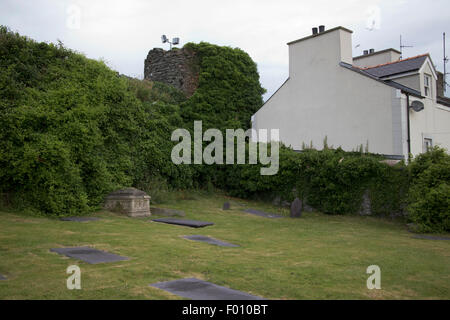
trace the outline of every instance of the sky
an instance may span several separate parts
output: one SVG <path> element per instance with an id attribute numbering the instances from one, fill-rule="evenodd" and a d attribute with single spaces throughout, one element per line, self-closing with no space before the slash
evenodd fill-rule
<path id="1" fill-rule="evenodd" d="M 377 51 L 388 48 L 399 49 L 400 34 L 404 45 L 413 46 L 402 49 L 404 58 L 429 52 L 438 71 L 443 71 L 443 31 L 449 35 L 447 43 L 450 43 L 450 0 L 350 0 L 329 1 L 321 0 L 308 1 L 298 0 L 229 0 L 225 1 L 203 0 L 167 0 L 163 1 L 141 0 L 0 0 L 0 24 L 36 40 L 56 43 L 59 39 L 67 47 L 82 53 L 90 58 L 103 60 L 113 69 L 129 76 L 142 78 L 145 59 L 149 50 L 156 47 L 167 49 L 169 45 L 161 43 L 161 35 L 166 34 L 168 38 L 179 37 L 181 46 L 188 42 L 206 42 L 240 48 L 247 52 L 257 64 L 262 86 L 267 89 L 265 100 L 288 78 L 288 42 L 310 35 L 312 26 L 324 25 L 328 29 L 338 26 L 343 26 L 353 31 L 353 56 L 361 55 L 364 50 L 373 48 Z"/>

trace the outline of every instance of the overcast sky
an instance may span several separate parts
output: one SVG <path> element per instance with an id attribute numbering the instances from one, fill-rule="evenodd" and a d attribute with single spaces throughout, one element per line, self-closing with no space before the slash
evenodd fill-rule
<path id="1" fill-rule="evenodd" d="M 167 44 L 163 45 L 159 37 L 165 33 L 169 38 L 180 37 L 181 43 L 206 41 L 217 44 L 240 48 L 248 52 L 258 65 L 262 85 L 268 90 L 265 100 L 284 82 L 288 75 L 288 49 L 286 43 L 311 34 L 311 27 L 323 24 L 328 29 L 340 25 L 353 30 L 353 56 L 362 54 L 363 49 L 381 50 L 390 47 L 399 49 L 399 38 L 401 34 L 405 45 L 414 46 L 404 49 L 404 58 L 428 52 L 439 71 L 443 70 L 443 56 L 442 33 L 447 32 L 450 43 L 450 0 L 343 0 L 335 1 L 315 0 L 311 1 L 293 0 L 229 0 L 225 1 L 201 0 L 167 0 L 163 1 L 141 0 L 0 0 L 0 24 L 7 26 L 38 41 L 55 42 L 59 39 L 68 47 L 83 53 L 90 58 L 105 60 L 110 67 L 124 74 L 137 77 L 143 77 L 144 60 L 149 50 L 155 47 L 169 48 Z"/>

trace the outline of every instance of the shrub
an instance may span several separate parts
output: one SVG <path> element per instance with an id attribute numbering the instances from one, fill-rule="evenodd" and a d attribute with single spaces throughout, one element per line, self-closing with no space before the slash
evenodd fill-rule
<path id="1" fill-rule="evenodd" d="M 122 77 L 101 62 L 89 59 L 60 45 L 39 43 L 11 32 L 6 27 L 0 27 L 0 150 L 0 192 L 10 194 L 16 206 L 31 207 L 45 214 L 62 215 L 85 213 L 97 209 L 108 192 L 121 187 L 136 185 L 151 176 L 163 176 L 169 185 L 176 187 L 188 187 L 192 185 L 190 168 L 174 165 L 170 160 L 171 141 L 170 136 L 173 128 L 181 126 L 182 120 L 178 106 L 170 104 L 183 98 L 174 91 L 161 85 L 155 85 L 155 91 L 145 83 Z"/>
<path id="2" fill-rule="evenodd" d="M 202 42 L 198 44 L 189 43 L 183 47 L 194 52 L 198 62 L 199 72 L 199 86 L 193 95 L 181 105 L 183 120 L 191 128 L 194 120 L 202 120 L 204 128 L 232 129 L 241 128 L 246 129 L 250 127 L 250 117 L 263 105 L 262 94 L 266 91 L 261 86 L 256 64 L 247 53 L 237 48 L 224 47 Z"/>
<path id="3" fill-rule="evenodd" d="M 442 148 L 436 147 L 430 151 L 416 157 L 410 164 L 409 169 L 411 176 L 411 186 L 409 192 L 409 204 L 408 209 L 410 216 L 410 220 L 416 224 L 420 232 L 450 232 L 450 156 Z"/>
<path id="4" fill-rule="evenodd" d="M 380 156 L 355 152 L 345 152 L 340 149 L 325 149 L 320 151 L 312 149 L 308 149 L 300 153 L 282 145 L 280 149 L 280 165 L 278 174 L 271 176 L 260 176 L 261 165 L 233 165 L 219 166 L 220 169 L 215 172 L 211 171 L 208 175 L 215 176 L 212 181 L 216 181 L 227 191 L 232 195 L 247 198 L 260 198 L 271 199 L 278 197 L 284 200 L 292 201 L 297 196 L 310 205 L 326 213 L 334 214 L 355 213 L 359 211 L 362 201 L 362 196 L 366 190 L 370 190 L 373 212 L 377 214 L 389 214 L 393 212 L 401 212 L 403 208 L 401 193 L 406 191 L 408 178 L 406 170 L 402 170 L 402 164 L 397 168 L 392 168 L 380 162 Z"/>
<path id="5" fill-rule="evenodd" d="M 407 196 L 409 185 L 409 178 L 407 169 L 403 161 L 395 166 L 382 165 L 376 176 L 372 178 L 369 185 L 369 192 L 371 203 L 371 210 L 374 215 L 387 216 L 405 216 L 406 214 L 405 208 L 407 204 Z"/>

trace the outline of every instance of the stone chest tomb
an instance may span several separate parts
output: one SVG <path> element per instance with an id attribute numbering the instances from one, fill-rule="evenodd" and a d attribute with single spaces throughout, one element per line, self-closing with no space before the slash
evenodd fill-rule
<path id="1" fill-rule="evenodd" d="M 150 208 L 150 197 L 143 191 L 139 190 L 135 188 L 126 188 L 111 193 L 105 198 L 104 208 L 111 211 L 118 212 L 125 214 L 132 217 L 145 217 L 151 215 Z"/>

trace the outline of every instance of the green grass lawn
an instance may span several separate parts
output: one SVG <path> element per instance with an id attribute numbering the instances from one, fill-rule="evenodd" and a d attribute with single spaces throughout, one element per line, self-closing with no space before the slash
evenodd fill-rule
<path id="1" fill-rule="evenodd" d="M 162 207 L 184 210 L 187 218 L 215 222 L 214 226 L 197 229 L 151 222 L 147 219 L 130 218 L 107 212 L 100 212 L 95 215 L 103 219 L 86 223 L 64 222 L 54 219 L 28 216 L 18 213 L 0 212 L 0 273 L 7 276 L 8 280 L 0 282 L 0 299 L 181 299 L 164 291 L 147 286 L 155 282 L 194 277 L 270 299 L 450 299 L 450 241 L 437 241 L 412 238 L 412 234 L 407 232 L 403 224 L 375 218 L 354 216 L 331 216 L 318 213 L 305 213 L 301 219 L 269 219 L 244 213 L 242 209 L 248 207 L 286 214 L 287 210 L 278 209 L 263 203 L 232 199 L 232 210 L 221 211 L 225 196 L 216 195 L 197 195 L 194 200 L 173 199 Z M 129 257 L 128 261 L 92 265 L 50 252 L 51 247 L 88 246 Z M 241 245 L 237 248 L 218 247 L 203 243 L 186 240 L 182 235 L 204 235 Z M 67 290 L 66 285 L 66 268 L 74 263 L 81 268 L 81 290 Z M 368 290 L 366 268 L 375 264 L 381 268 L 381 290 Z"/>

